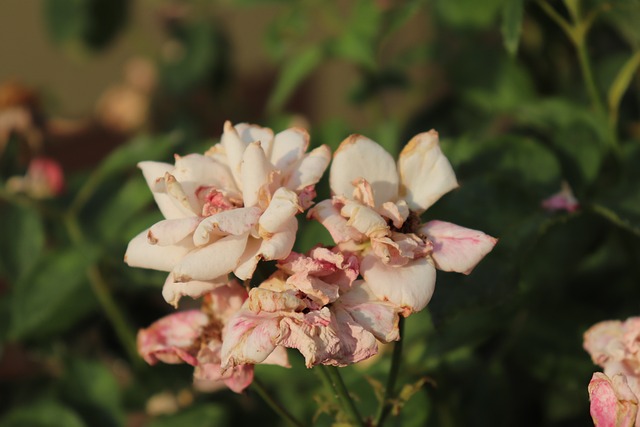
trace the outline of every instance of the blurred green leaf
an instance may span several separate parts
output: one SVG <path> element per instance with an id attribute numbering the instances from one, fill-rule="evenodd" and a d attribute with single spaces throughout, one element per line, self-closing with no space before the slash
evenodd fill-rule
<path id="1" fill-rule="evenodd" d="M 608 105 L 610 113 L 615 115 L 613 118 L 617 119 L 617 113 L 621 99 L 627 90 L 640 64 L 640 50 L 638 50 L 630 57 L 620 70 L 610 86 L 608 93 Z"/>
<path id="2" fill-rule="evenodd" d="M 25 275 L 15 284 L 11 316 L 10 336 L 15 339 L 38 337 L 42 338 L 62 331 L 73 324 L 89 310 L 95 306 L 95 301 L 87 283 L 86 270 L 97 254 L 91 248 L 79 247 L 59 250 L 44 255 L 29 274 Z"/>
<path id="3" fill-rule="evenodd" d="M 505 2 L 510 0 L 487 0 L 483 1 L 471 0 L 435 0 L 435 9 L 441 19 L 448 24 L 455 27 L 466 28 L 486 28 L 494 22 Z"/>
<path id="4" fill-rule="evenodd" d="M 60 385 L 64 399 L 72 405 L 89 425 L 93 427 L 115 427 L 124 425 L 124 412 L 121 399 L 119 386 L 113 374 L 102 364 L 96 361 L 73 359 L 68 362 L 65 370 L 64 377 Z"/>
<path id="5" fill-rule="evenodd" d="M 223 407 L 212 404 L 205 404 L 207 405 L 194 406 L 174 415 L 159 417 L 150 422 L 146 427 L 182 427 L 186 426 L 193 427 L 204 427 L 219 426 L 221 427 L 229 425 L 226 413 Z"/>
<path id="6" fill-rule="evenodd" d="M 0 246 L 0 270 L 4 271 L 10 283 L 14 283 L 30 271 L 38 260 L 44 246 L 45 237 L 43 224 L 39 214 L 35 209 L 14 205 L 3 205 L 0 209 Z"/>
<path id="7" fill-rule="evenodd" d="M 96 223 L 104 241 L 127 240 L 122 238 L 123 230 L 128 227 L 132 219 L 138 219 L 141 210 L 150 204 L 153 200 L 153 196 L 144 179 L 141 175 L 130 178 L 116 193 L 113 197 L 109 197 L 104 200 L 104 208 L 99 210 L 99 213 L 96 219 Z"/>
<path id="8" fill-rule="evenodd" d="M 0 420 L 0 427 L 84 427 L 85 425 L 79 417 L 72 410 L 54 402 L 39 402 L 29 406 L 25 406 L 14 409 Z"/>
<path id="9" fill-rule="evenodd" d="M 124 0 L 45 0 L 44 7 L 44 16 L 48 31 L 55 43 L 64 47 L 72 48 L 77 47 L 86 47 L 97 50 L 105 48 L 115 37 L 124 26 L 128 13 L 128 2 Z"/>
<path id="10" fill-rule="evenodd" d="M 502 14 L 502 24 L 501 29 L 504 43 L 507 50 L 511 56 L 515 56 L 517 52 L 522 29 L 522 23 L 524 12 L 524 0 L 509 0 L 504 3 Z"/>
<path id="11" fill-rule="evenodd" d="M 631 45 L 634 50 L 640 49 L 640 25 L 637 24 L 640 22 L 640 1 L 634 0 L 613 0 L 608 2 L 609 6 L 603 14 L 604 18 L 609 22 L 614 30 L 620 33 L 623 38 Z"/>
<path id="12" fill-rule="evenodd" d="M 288 60 L 283 65 L 275 87 L 272 92 L 268 102 L 267 109 L 272 112 L 280 111 L 289 98 L 301 82 L 321 63 L 325 56 L 325 52 L 322 46 L 317 45 L 306 48 L 304 51 Z"/>

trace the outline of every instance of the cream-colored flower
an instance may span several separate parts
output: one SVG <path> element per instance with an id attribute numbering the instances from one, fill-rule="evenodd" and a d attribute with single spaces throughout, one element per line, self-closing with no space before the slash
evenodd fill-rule
<path id="1" fill-rule="evenodd" d="M 416 135 L 403 149 L 397 162 L 377 143 L 361 135 L 353 135 L 344 140 L 336 152 L 331 166 L 330 181 L 333 198 L 321 202 L 309 211 L 309 216 L 318 220 L 327 228 L 336 243 L 359 251 L 362 257 L 361 270 L 363 277 L 377 297 L 391 302 L 401 307 L 406 315 L 424 308 L 431 298 L 434 289 L 436 268 L 468 274 L 475 266 L 495 245 L 496 239 L 479 231 L 464 228 L 447 222 L 435 221 L 421 224 L 420 215 L 446 193 L 458 186 L 452 167 L 440 149 L 437 132 L 432 131 Z"/>
<path id="2" fill-rule="evenodd" d="M 243 281 L 251 277 L 259 261 L 282 259 L 289 255 L 294 243 L 297 230 L 296 214 L 309 207 L 310 201 L 315 194 L 314 187 L 330 162 L 330 149 L 323 145 L 306 154 L 310 138 L 305 130 L 293 128 L 274 135 L 270 129 L 246 124 L 233 125 L 226 121 L 221 141 L 203 155 L 193 154 L 182 157 L 176 156 L 175 165 L 157 162 L 143 162 L 139 165 L 165 219 L 137 236 L 130 243 L 124 260 L 130 265 L 170 272 L 163 293 L 166 300 L 175 305 L 183 295 L 196 297 L 227 281 L 227 275 L 232 272 Z"/>

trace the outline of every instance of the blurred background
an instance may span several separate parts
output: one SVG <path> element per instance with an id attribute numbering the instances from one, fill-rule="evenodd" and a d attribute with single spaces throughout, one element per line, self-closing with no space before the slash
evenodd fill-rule
<path id="1" fill-rule="evenodd" d="M 640 1 L 636 0 L 302 0 L 51 0 L 31 1 L 7 0 L 0 3 L 0 412 L 0 426 L 166 426 L 285 425 L 251 389 L 241 396 L 226 390 L 207 392 L 193 388 L 191 366 L 146 366 L 135 352 L 135 332 L 173 310 L 160 296 L 166 274 L 127 267 L 122 260 L 129 239 L 161 218 L 136 163 L 145 159 L 172 162 L 173 153 L 203 152 L 219 139 L 224 121 L 256 123 L 279 131 L 294 125 L 309 129 L 312 145 L 328 144 L 334 150 L 349 133 L 366 134 L 395 155 L 414 134 L 436 128 L 461 185 L 422 216 L 424 220 L 443 219 L 499 237 L 500 243 L 469 277 L 439 272 L 435 295 L 427 309 L 407 319 L 401 385 L 406 383 L 389 426 L 582 426 L 590 424 L 587 385 L 596 367 L 582 348 L 582 333 L 597 321 L 640 315 L 640 107 Z M 331 426 L 336 405 L 315 374 L 292 352 L 292 369 L 258 366 L 255 374 L 286 407 L 310 425 Z M 376 415 L 379 385 L 386 381 L 392 347 L 381 346 L 379 357 L 341 370 L 364 415 Z M 333 243 L 320 226 L 302 219 L 296 250 L 305 251 L 319 243 Z M 330 195 L 325 177 L 319 187 L 317 202 Z"/>

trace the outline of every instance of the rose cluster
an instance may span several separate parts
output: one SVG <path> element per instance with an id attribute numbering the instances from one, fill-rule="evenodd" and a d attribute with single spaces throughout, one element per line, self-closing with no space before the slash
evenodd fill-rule
<path id="1" fill-rule="evenodd" d="M 358 362 L 377 354 L 379 342 L 399 340 L 398 320 L 426 307 L 434 291 L 436 269 L 468 274 L 496 243 L 496 239 L 479 231 L 436 220 L 422 223 L 420 216 L 443 195 L 458 186 L 453 169 L 440 149 L 436 131 L 416 135 L 403 149 L 397 162 L 378 143 L 357 134 L 345 139 L 334 154 L 330 174 L 331 199 L 314 204 L 315 187 L 331 161 L 330 149 L 324 145 L 307 152 L 310 140 L 306 131 L 294 127 L 275 134 L 268 128 L 226 122 L 221 140 L 204 154 L 176 155 L 175 164 L 142 161 L 139 165 L 165 219 L 157 223 L 131 240 L 124 260 L 130 265 L 169 272 L 162 293 L 167 302 L 177 307 L 181 297 L 204 298 L 201 310 L 177 311 L 138 333 L 138 349 L 147 362 L 188 363 L 194 366 L 196 383 L 210 387 L 222 382 L 238 393 L 251 383 L 254 363 L 270 363 L 288 366 L 285 348 L 295 348 L 303 355 L 308 367 L 320 364 L 342 366 Z M 336 245 L 332 247 L 317 246 L 304 254 L 292 252 L 298 227 L 296 215 L 307 211 L 307 218 L 319 221 L 330 233 Z M 277 261 L 277 271 L 253 289 L 248 285 L 260 261 Z"/>

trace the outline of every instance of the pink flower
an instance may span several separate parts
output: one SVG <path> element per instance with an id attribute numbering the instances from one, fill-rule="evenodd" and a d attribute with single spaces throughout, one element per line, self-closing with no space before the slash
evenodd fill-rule
<path id="1" fill-rule="evenodd" d="M 559 192 L 542 201 L 542 208 L 550 212 L 565 211 L 569 213 L 577 211 L 580 207 L 578 200 L 575 197 L 569 185 L 564 181 Z"/>
<path id="2" fill-rule="evenodd" d="M 278 346 L 298 349 L 303 355 L 308 367 L 319 364 L 342 366 L 363 360 L 376 354 L 378 350 L 377 341 L 389 342 L 398 339 L 398 310 L 394 305 L 378 299 L 364 281 L 354 281 L 358 274 L 357 260 L 354 256 L 316 247 L 309 255 L 293 254 L 279 264 L 280 270 L 258 287 L 251 290 L 248 298 L 240 311 L 230 319 L 223 334 L 222 359 L 223 368 L 249 363 L 259 363 L 269 356 Z"/>
<path id="3" fill-rule="evenodd" d="M 7 183 L 9 191 L 25 193 L 31 197 L 38 199 L 44 199 L 58 196 L 63 193 L 65 186 L 64 174 L 62 168 L 58 162 L 52 159 L 44 157 L 37 157 L 30 161 L 26 174 L 22 177 L 18 176 L 10 178 Z"/>
<path id="4" fill-rule="evenodd" d="M 154 322 L 149 328 L 140 330 L 138 334 L 138 349 L 143 358 L 152 365 L 160 361 L 167 363 L 180 363 L 185 362 L 195 367 L 194 379 L 199 388 L 213 390 L 223 384 L 238 394 L 251 384 L 253 377 L 253 366 L 248 364 L 239 365 L 229 369 L 222 370 L 220 352 L 222 345 L 222 330 L 229 319 L 239 310 L 247 296 L 246 291 L 236 282 L 231 282 L 225 286 L 221 286 L 206 294 L 202 309 L 177 312 Z M 271 358 L 262 362 L 289 367 L 285 349 L 276 350 Z"/>
<path id="5" fill-rule="evenodd" d="M 251 278 L 259 260 L 278 260 L 288 256 L 293 246 L 297 229 L 296 214 L 309 207 L 315 186 L 328 165 L 330 158 L 329 147 L 321 146 L 306 154 L 309 138 L 306 131 L 294 128 L 285 130 L 274 136 L 270 129 L 244 124 L 233 126 L 227 121 L 220 143 L 213 146 L 205 155 L 193 154 L 182 157 L 176 156 L 175 165 L 156 162 L 143 162 L 139 164 L 157 203 L 166 219 L 135 237 L 130 243 L 124 260 L 130 265 L 170 272 L 163 293 L 166 300 L 175 305 L 183 295 L 197 297 L 225 282 L 228 274 L 232 272 L 242 280 Z"/>
<path id="6" fill-rule="evenodd" d="M 359 135 L 353 135 L 343 141 L 335 154 L 330 174 L 330 186 L 334 195 L 331 200 L 322 201 L 310 210 L 309 215 L 322 223 L 341 247 L 357 251 L 362 258 L 361 271 L 367 284 L 378 298 L 389 301 L 402 308 L 405 316 L 426 306 L 432 295 L 435 284 L 435 268 L 468 274 L 485 255 L 491 251 L 497 240 L 481 232 L 440 221 L 431 221 L 421 225 L 420 215 L 443 195 L 458 186 L 452 167 L 440 149 L 437 132 L 432 131 L 415 136 L 401 152 L 397 164 L 385 150 L 372 140 Z"/>
<path id="7" fill-rule="evenodd" d="M 603 373 L 595 372 L 589 384 L 588 389 L 591 403 L 590 408 L 590 413 L 596 427 L 631 427 L 640 425 L 637 421 L 638 407 L 638 398 L 627 384 L 626 376 L 618 374 L 610 378 Z"/>

